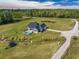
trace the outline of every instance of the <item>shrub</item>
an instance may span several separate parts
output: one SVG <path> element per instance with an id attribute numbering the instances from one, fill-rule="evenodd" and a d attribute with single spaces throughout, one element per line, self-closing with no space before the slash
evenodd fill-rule
<path id="1" fill-rule="evenodd" d="M 13 47 L 17 45 L 18 44 L 14 41 L 10 41 L 9 44 L 10 47 Z"/>

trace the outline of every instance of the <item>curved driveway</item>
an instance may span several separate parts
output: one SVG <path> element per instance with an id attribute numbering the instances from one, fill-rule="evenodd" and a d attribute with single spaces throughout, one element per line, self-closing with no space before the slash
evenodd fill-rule
<path id="1" fill-rule="evenodd" d="M 75 25 L 73 29 L 68 31 L 62 31 L 58 30 L 46 29 L 49 31 L 60 32 L 62 34 L 60 35 L 66 38 L 66 39 L 65 43 L 61 46 L 57 52 L 53 55 L 51 59 L 61 59 L 61 58 L 64 54 L 69 46 L 70 46 L 71 38 L 73 36 L 77 36 L 79 32 L 78 29 L 78 21 L 75 19 L 71 19 L 74 21 L 75 21 L 76 24 Z"/>

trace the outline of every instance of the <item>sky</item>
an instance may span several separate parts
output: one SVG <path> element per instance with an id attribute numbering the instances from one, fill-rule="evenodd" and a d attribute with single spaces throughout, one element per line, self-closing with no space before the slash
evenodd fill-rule
<path id="1" fill-rule="evenodd" d="M 52 9 L 56 8 L 57 10 L 57 8 L 70 9 L 79 9 L 79 0 L 0 0 L 0 8 L 24 8 L 22 9 L 31 8 L 35 8 L 40 9 L 44 8 L 48 9 Z"/>

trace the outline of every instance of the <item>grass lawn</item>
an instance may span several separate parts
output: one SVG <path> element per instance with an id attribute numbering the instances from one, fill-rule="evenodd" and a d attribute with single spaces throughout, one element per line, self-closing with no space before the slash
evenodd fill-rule
<path id="1" fill-rule="evenodd" d="M 66 53 L 62 59 L 79 59 L 79 37 L 75 37 L 77 38 L 73 38 L 71 42 L 71 44 Z"/>
<path id="2" fill-rule="evenodd" d="M 79 18 L 77 18 L 77 21 L 79 21 Z"/>
<path id="3" fill-rule="evenodd" d="M 46 19 L 50 21 L 51 21 L 51 23 L 45 22 L 44 22 L 50 29 L 64 30 L 69 30 L 73 28 L 74 24 L 69 18 L 34 18 L 32 19 L 21 21 L 17 23 L 10 24 L 4 25 L 0 25 L 0 34 L 6 35 L 7 36 L 8 34 L 9 38 L 11 36 L 22 35 L 22 34 L 25 29 L 26 25 L 30 22 L 35 22 L 44 23 L 42 22 L 40 22 L 44 20 L 42 19 Z M 52 23 L 53 22 L 55 23 Z"/>
<path id="4" fill-rule="evenodd" d="M 75 23 L 73 22 L 72 21 L 70 18 L 48 18 L 45 20 L 42 21 L 49 21 L 47 22 L 43 22 L 47 24 L 50 29 L 59 30 L 68 30 L 72 29 Z"/>
<path id="5" fill-rule="evenodd" d="M 62 43 L 63 45 L 64 39 L 65 38 L 60 37 L 60 33 L 45 31 L 46 32 L 35 34 L 31 34 L 33 35 L 26 36 L 30 42 L 31 41 L 33 42 L 27 45 L 25 43 L 27 42 L 18 42 L 18 45 L 17 46 L 6 50 L 5 48 L 8 44 L 8 42 L 2 41 L 0 41 L 0 59 L 50 59 L 52 55 L 56 52 L 61 45 Z M 1 36 L 5 37 L 9 37 L 7 38 L 10 39 L 13 37 L 16 38 L 18 36 L 20 38 L 26 35 L 23 34 L 23 32 L 25 29 L 26 25 L 30 22 L 37 22 L 41 23 L 42 19 L 46 19 L 44 18 L 35 18 L 31 19 L 27 20 L 28 19 L 15 23 L 3 25 L 0 25 L 0 38 Z M 73 21 L 63 18 L 58 19 L 60 18 L 45 18 L 48 19 L 51 21 L 55 21 L 54 22 L 53 24 L 49 23 L 46 22 L 46 23 L 49 28 L 63 30 L 68 30 L 72 28 L 74 24 L 74 23 L 71 22 Z"/>
<path id="6" fill-rule="evenodd" d="M 3 49 L 7 46 L 7 42 L 0 42 L 0 59 L 50 59 L 52 55 L 56 52 L 61 45 L 62 43 L 63 45 L 64 39 L 64 38 L 59 37 L 59 33 L 51 32 L 53 33 L 49 32 L 44 32 L 42 35 L 42 33 L 37 34 L 39 35 L 36 34 L 32 36 L 28 37 L 34 42 L 28 45 L 25 45 L 25 42 L 19 42 L 17 46 L 9 49 Z M 46 36 L 49 35 L 48 37 Z M 42 36 L 43 35 L 43 38 Z"/>

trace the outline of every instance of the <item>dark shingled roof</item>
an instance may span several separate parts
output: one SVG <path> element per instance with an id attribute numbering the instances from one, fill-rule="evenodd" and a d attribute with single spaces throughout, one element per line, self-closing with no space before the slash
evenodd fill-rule
<path id="1" fill-rule="evenodd" d="M 40 25 L 36 22 L 30 22 L 32 23 L 28 24 L 28 27 L 31 28 L 36 28 Z"/>

